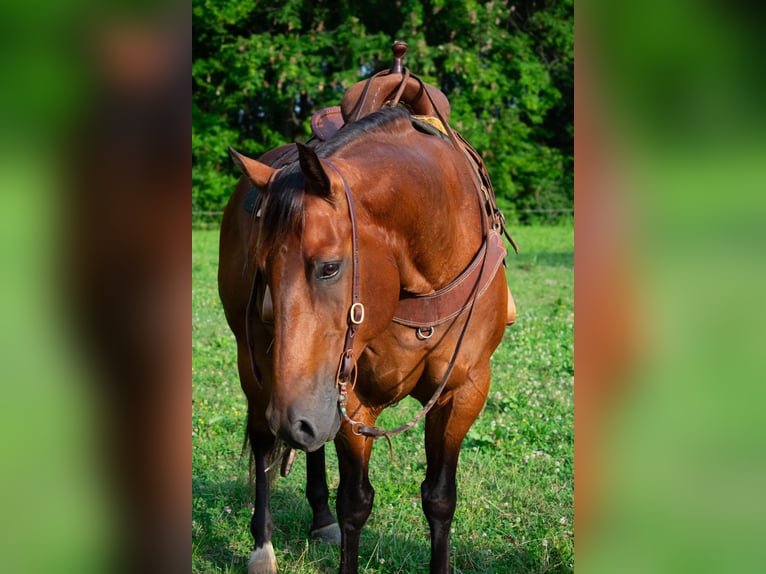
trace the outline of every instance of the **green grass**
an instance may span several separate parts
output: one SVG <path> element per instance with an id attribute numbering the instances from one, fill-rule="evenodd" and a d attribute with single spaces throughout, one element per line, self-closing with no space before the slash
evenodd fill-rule
<path id="1" fill-rule="evenodd" d="M 458 503 L 452 531 L 452 567 L 454 573 L 572 572 L 574 568 L 573 501 L 573 320 L 573 226 L 525 227 L 512 230 L 522 254 L 509 256 L 508 277 L 519 311 L 517 323 L 510 328 L 492 360 L 493 380 L 488 403 L 464 441 L 458 473 Z M 216 287 L 217 230 L 193 230 L 193 414 L 193 573 L 245 573 L 252 542 L 248 527 L 253 505 L 247 482 L 247 456 L 242 454 L 246 404 L 237 379 L 234 340 L 224 320 Z M 370 461 L 370 479 L 376 491 L 374 510 L 362 533 L 359 571 L 371 574 L 427 572 L 430 551 L 427 525 L 420 506 L 419 491 L 424 474 L 423 422 L 393 440 L 394 460 L 392 464 L 385 441 L 377 443 Z M 273 541 L 281 571 L 300 574 L 336 573 L 339 549 L 306 540 L 312 514 L 304 496 L 305 457 L 299 454 L 290 477 L 277 479 L 272 488 L 272 509 L 275 521 Z M 379 426 L 388 427 L 407 421 L 420 407 L 410 398 L 381 415 Z M 333 493 L 338 483 L 337 461 L 332 445 L 328 445 L 328 482 Z"/>

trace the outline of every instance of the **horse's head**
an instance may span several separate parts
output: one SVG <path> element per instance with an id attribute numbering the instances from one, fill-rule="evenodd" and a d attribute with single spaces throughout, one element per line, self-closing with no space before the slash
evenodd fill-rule
<path id="1" fill-rule="evenodd" d="M 258 212 L 256 262 L 267 281 L 272 295 L 274 339 L 271 351 L 273 374 L 272 391 L 267 416 L 271 430 L 291 446 L 311 451 L 335 437 L 340 425 L 337 380 L 341 354 L 344 349 L 352 297 L 352 278 L 354 273 L 352 228 L 343 180 L 312 149 L 299 144 L 299 160 L 278 170 L 231 150 L 234 160 L 263 196 Z M 398 279 L 394 275 L 379 283 L 391 293 L 389 305 L 394 308 L 398 294 Z M 379 298 L 375 287 L 365 289 L 365 295 Z"/>

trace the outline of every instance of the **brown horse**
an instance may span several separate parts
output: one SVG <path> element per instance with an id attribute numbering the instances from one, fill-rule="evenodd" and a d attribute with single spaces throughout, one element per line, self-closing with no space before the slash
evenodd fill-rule
<path id="1" fill-rule="evenodd" d="M 340 573 L 357 573 L 360 532 L 372 509 L 374 491 L 367 474 L 373 438 L 386 434 L 373 426 L 382 410 L 410 395 L 424 405 L 427 472 L 421 487 L 423 509 L 431 529 L 431 573 L 448 573 L 450 528 L 456 504 L 456 471 L 461 442 L 486 401 L 490 380 L 490 356 L 500 342 L 508 319 L 509 295 L 501 265 L 505 250 L 500 234 L 502 222 L 480 183 L 477 170 L 453 137 L 442 137 L 417 128 L 417 122 L 401 107 L 388 107 L 345 126 L 326 142 L 285 147 L 257 161 L 231 151 L 244 175 L 226 209 L 221 230 L 219 285 L 226 316 L 237 338 L 239 375 L 249 402 L 248 430 L 256 461 L 256 507 L 251 527 L 256 546 L 248 572 L 277 572 L 270 540 L 272 525 L 268 504 L 267 458 L 277 437 L 291 447 L 308 451 L 307 495 L 314 513 L 312 531 L 332 534 L 337 528 L 327 505 L 328 491 L 324 476 L 324 443 L 334 439 L 341 474 L 336 506 L 341 536 Z"/>

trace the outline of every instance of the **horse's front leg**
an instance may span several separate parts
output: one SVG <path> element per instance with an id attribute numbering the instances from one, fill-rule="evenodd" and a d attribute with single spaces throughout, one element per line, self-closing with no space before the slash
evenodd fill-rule
<path id="1" fill-rule="evenodd" d="M 270 509 L 270 487 L 269 478 L 266 471 L 268 456 L 274 447 L 275 438 L 270 433 L 258 432 L 250 428 L 249 434 L 254 456 L 255 468 L 255 507 L 250 527 L 255 544 L 255 548 L 248 563 L 248 574 L 277 574 L 276 560 L 271 541 L 273 526 L 273 521 Z"/>
<path id="2" fill-rule="evenodd" d="M 483 406 L 489 381 L 488 368 L 481 383 L 474 385 L 469 383 L 454 391 L 449 399 L 429 412 L 426 419 L 425 442 L 427 461 L 426 477 L 421 486 L 421 496 L 423 510 L 429 524 L 431 536 L 431 553 L 430 570 L 431 574 L 448 574 L 450 558 L 450 532 L 456 505 L 457 494 L 456 485 L 456 473 L 461 444 L 468 430 Z"/>
<path id="3" fill-rule="evenodd" d="M 313 517 L 310 536 L 323 542 L 337 545 L 341 544 L 341 536 L 339 527 L 329 508 L 328 502 L 329 494 L 326 478 L 325 453 L 325 448 L 323 445 L 320 449 L 307 454 L 307 472 L 306 495 L 312 509 Z"/>
<path id="4" fill-rule="evenodd" d="M 337 513 L 341 531 L 341 552 L 339 574 L 356 574 L 358 570 L 358 555 L 361 530 L 369 516 L 373 505 L 374 491 L 368 476 L 368 464 L 372 446 L 372 439 L 354 435 L 345 422 L 335 440 L 336 449 L 338 454 L 340 479 L 336 504 Z"/>

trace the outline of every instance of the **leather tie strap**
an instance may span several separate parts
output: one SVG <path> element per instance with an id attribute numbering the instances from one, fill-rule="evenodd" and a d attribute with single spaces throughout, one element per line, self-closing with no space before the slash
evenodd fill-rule
<path id="1" fill-rule="evenodd" d="M 432 328 L 449 321 L 464 311 L 471 302 L 471 296 L 477 288 L 476 296 L 480 297 L 486 290 L 494 278 L 507 252 L 499 231 L 491 228 L 477 254 L 465 270 L 450 284 L 429 295 L 418 295 L 400 299 L 392 321 L 396 323 L 415 328 Z"/>

